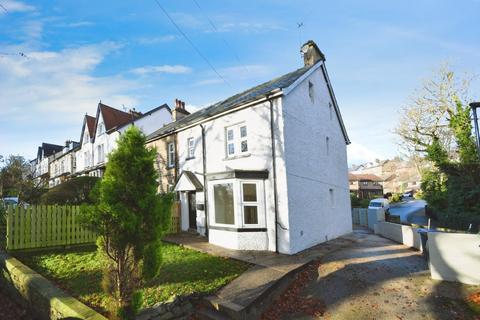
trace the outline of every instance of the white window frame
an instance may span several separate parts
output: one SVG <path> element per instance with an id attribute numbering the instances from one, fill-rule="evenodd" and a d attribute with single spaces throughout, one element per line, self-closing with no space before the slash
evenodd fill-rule
<path id="1" fill-rule="evenodd" d="M 97 163 L 101 163 L 105 162 L 105 157 L 104 146 L 105 145 L 101 144 L 97 146 Z"/>
<path id="2" fill-rule="evenodd" d="M 194 139 L 193 137 L 189 137 L 187 140 L 187 159 L 191 159 L 194 158 L 195 154 L 195 144 Z"/>
<path id="3" fill-rule="evenodd" d="M 265 225 L 265 219 L 264 202 L 263 181 L 257 180 L 240 180 L 239 183 L 240 199 L 239 197 L 240 202 L 240 206 L 242 222 L 242 227 L 245 228 L 250 227 L 257 228 Z M 247 206 L 257 206 L 257 224 L 247 224 L 245 221 L 245 216 L 244 207 Z M 245 184 L 256 184 L 256 195 L 257 201 L 244 201 L 243 186 Z"/>
<path id="4" fill-rule="evenodd" d="M 98 124 L 97 136 L 100 136 L 105 133 L 105 126 L 103 121 Z"/>
<path id="5" fill-rule="evenodd" d="M 264 180 L 256 179 L 238 179 L 234 178 L 232 179 L 226 179 L 210 181 L 208 184 L 208 197 L 210 214 L 209 215 L 209 222 L 211 226 L 246 229 L 251 228 L 266 228 L 265 192 L 264 191 Z M 234 219 L 234 224 L 223 224 L 215 222 L 215 211 L 214 186 L 220 184 L 227 184 L 229 183 L 233 184 Z M 257 205 L 258 223 L 256 224 L 245 224 L 244 205 Z M 257 198 L 257 202 L 243 201 L 243 184 L 256 184 Z"/>
<path id="6" fill-rule="evenodd" d="M 89 142 L 89 136 L 88 132 L 85 132 L 84 135 L 83 143 L 85 144 Z"/>
<path id="7" fill-rule="evenodd" d="M 169 168 L 173 168 L 175 165 L 175 143 L 173 142 L 171 142 L 167 144 L 167 150 L 168 166 Z"/>
<path id="8" fill-rule="evenodd" d="M 225 152 L 227 158 L 232 158 L 236 157 L 250 154 L 250 147 L 248 141 L 248 128 L 247 123 L 244 122 L 229 126 L 225 128 Z M 247 150 L 242 152 L 241 150 L 242 142 L 246 142 L 247 146 Z M 246 137 L 241 137 L 241 129 L 245 127 L 246 131 Z M 233 145 L 234 150 L 233 154 L 229 152 L 230 145 Z M 229 139 L 229 131 L 233 131 L 233 135 L 232 139 Z"/>

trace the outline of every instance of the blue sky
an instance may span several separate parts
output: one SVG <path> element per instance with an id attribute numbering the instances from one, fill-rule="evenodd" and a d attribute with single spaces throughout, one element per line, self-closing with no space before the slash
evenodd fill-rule
<path id="1" fill-rule="evenodd" d="M 443 63 L 447 62 L 459 73 L 480 74 L 480 26 L 478 19 L 480 0 L 450 1 L 339 1 L 333 2 L 281 0 L 267 1 L 197 0 L 202 10 L 191 0 L 178 1 L 158 0 L 229 84 L 224 83 L 178 32 L 153 0 L 137 1 L 30 1 L 0 0 L 0 28 L 0 155 L 20 154 L 32 159 L 40 142 L 62 143 L 68 139 L 79 140 L 83 114 L 94 114 L 98 100 L 114 107 L 134 107 L 142 112 L 177 98 L 183 99 L 191 110 L 197 109 L 302 66 L 299 45 L 309 39 L 314 40 L 325 54 L 329 73 L 352 144 L 349 148 L 349 163 L 397 156 L 397 146 L 392 132 L 402 108 L 413 93 Z M 479 89 L 477 85 L 471 89 L 473 98 L 480 98 Z M 213 21 L 217 31 L 208 23 L 207 16 Z M 297 22 L 305 24 L 299 33 Z"/>

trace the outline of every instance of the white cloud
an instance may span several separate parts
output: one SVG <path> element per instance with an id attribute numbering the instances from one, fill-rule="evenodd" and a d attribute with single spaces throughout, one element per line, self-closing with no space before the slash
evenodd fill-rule
<path id="1" fill-rule="evenodd" d="M 385 159 L 385 157 L 375 151 L 372 150 L 363 145 L 358 143 L 352 142 L 347 148 L 348 158 L 348 162 L 351 166 L 351 164 L 359 164 L 373 161 L 376 159 Z"/>
<path id="2" fill-rule="evenodd" d="M 0 92 L 0 119 L 4 120 L 9 123 L 20 123 L 27 127 L 41 123 L 46 127 L 53 126 L 69 126 L 73 125 L 80 126 L 81 119 L 85 112 L 93 113 L 99 100 L 116 107 L 124 104 L 128 106 L 137 104 L 137 100 L 129 94 L 139 86 L 134 80 L 129 80 L 117 75 L 99 77 L 92 74 L 96 67 L 101 64 L 105 56 L 118 48 L 116 44 L 107 42 L 95 45 L 91 45 L 54 51 L 30 51 L 27 58 L 19 56 L 7 56 L 0 58 L 0 81 L 2 85 Z M 67 136 L 61 139 L 71 138 Z"/>
<path id="3" fill-rule="evenodd" d="M 144 45 L 150 45 L 167 42 L 172 41 L 176 39 L 176 36 L 172 35 L 163 35 L 165 36 L 151 37 L 142 37 L 136 40 L 138 41 L 135 41 L 139 44 Z"/>
<path id="4" fill-rule="evenodd" d="M 10 13 L 17 12 L 21 12 L 34 11 L 35 7 L 20 1 L 10 0 L 2 0 L 0 3 L 3 7 L 3 9 L 0 9 L 0 16 Z"/>
<path id="5" fill-rule="evenodd" d="M 95 23 L 90 21 L 78 21 L 80 22 L 75 22 L 58 24 L 57 27 L 72 28 L 86 27 L 95 25 Z"/>
<path id="6" fill-rule="evenodd" d="M 146 66 L 133 69 L 129 71 L 131 72 L 138 75 L 143 75 L 155 73 L 179 74 L 184 74 L 189 73 L 193 70 L 192 69 L 186 66 L 182 65 L 161 65 L 157 66 Z"/>

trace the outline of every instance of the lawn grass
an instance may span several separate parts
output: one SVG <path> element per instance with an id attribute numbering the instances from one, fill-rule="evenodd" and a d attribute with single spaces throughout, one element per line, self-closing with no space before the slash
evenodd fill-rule
<path id="1" fill-rule="evenodd" d="M 192 294 L 211 294 L 244 272 L 250 265 L 239 261 L 213 256 L 175 245 L 165 243 L 162 249 L 163 261 L 159 277 L 146 285 L 142 288 L 143 296 L 143 307 L 148 307 L 162 301 L 166 301 L 176 296 L 182 296 Z M 77 250 L 32 254 L 17 256 L 20 260 L 30 267 L 54 282 L 60 287 L 84 303 L 102 313 L 106 313 L 107 299 L 100 286 L 102 263 L 97 257 L 96 251 Z"/>

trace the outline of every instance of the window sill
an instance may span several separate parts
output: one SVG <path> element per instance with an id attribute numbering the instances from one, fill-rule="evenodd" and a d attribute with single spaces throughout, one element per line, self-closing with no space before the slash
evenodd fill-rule
<path id="1" fill-rule="evenodd" d="M 209 226 L 209 229 L 214 230 L 226 231 L 235 232 L 266 232 L 267 230 L 267 228 L 257 227 L 250 227 L 244 228 L 246 227 L 240 228 L 238 228 L 234 226 L 233 227 L 221 226 L 216 226 L 213 225 Z"/>
<path id="2" fill-rule="evenodd" d="M 252 155 L 249 153 L 244 153 L 246 154 L 234 155 L 236 156 L 227 157 L 222 159 L 223 161 L 232 160 L 243 158 L 249 157 Z"/>
<path id="3" fill-rule="evenodd" d="M 187 161 L 195 159 L 195 157 L 189 157 L 184 160 Z"/>

